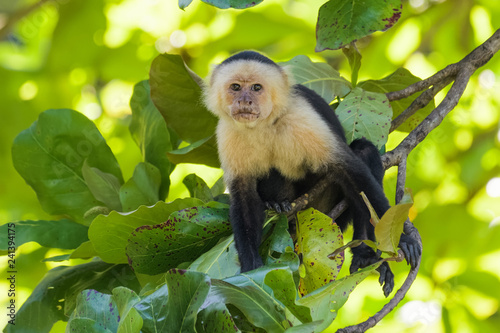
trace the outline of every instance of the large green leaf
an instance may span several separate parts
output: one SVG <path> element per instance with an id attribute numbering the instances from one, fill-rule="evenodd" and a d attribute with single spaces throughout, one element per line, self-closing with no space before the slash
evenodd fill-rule
<path id="1" fill-rule="evenodd" d="M 264 0 L 201 0 L 204 2 L 218 8 L 225 9 L 232 8 L 239 9 L 243 9 L 252 7 L 262 2 Z"/>
<path id="2" fill-rule="evenodd" d="M 233 235 L 221 240 L 218 244 L 208 251 L 203 254 L 192 263 L 187 269 L 205 273 L 212 278 L 221 279 L 237 274 L 240 270 L 240 265 L 238 259 L 238 255 L 234 243 L 234 236 Z"/>
<path id="3" fill-rule="evenodd" d="M 193 207 L 172 213 L 166 222 L 152 226 L 148 225 L 137 228 L 130 236 L 127 247 L 127 255 L 129 262 L 136 272 L 152 275 L 162 273 L 182 263 L 194 260 L 217 244 L 221 238 L 231 233 L 231 227 L 229 221 L 229 210 L 226 204 L 211 203 L 205 206 Z"/>
<path id="4" fill-rule="evenodd" d="M 390 103 L 384 94 L 369 92 L 357 87 L 340 103 L 335 111 L 344 129 L 348 143 L 356 139 L 365 137 L 380 149 L 387 141 L 392 117 L 392 111 Z"/>
<path id="5" fill-rule="evenodd" d="M 151 65 L 150 76 L 151 96 L 154 103 L 165 119 L 168 126 L 174 129 L 181 139 L 190 143 L 209 137 L 214 134 L 218 119 L 204 107 L 201 97 L 202 96 L 200 87 L 188 71 L 181 57 L 177 55 L 162 54 L 156 57 Z"/>
<path id="6" fill-rule="evenodd" d="M 284 308 L 275 300 L 258 284 L 251 281 L 247 284 L 239 286 L 220 280 L 212 280 L 212 288 L 207 299 L 207 306 L 214 303 L 229 303 L 237 307 L 243 313 L 250 323 L 258 327 L 264 328 L 268 332 L 284 332 L 285 329 L 282 323 L 286 320 Z"/>
<path id="7" fill-rule="evenodd" d="M 141 162 L 136 165 L 132 178 L 127 181 L 120 189 L 119 195 L 124 212 L 132 211 L 143 205 L 150 206 L 159 201 L 159 195 L 161 180 L 161 174 L 157 167 L 147 162 Z"/>
<path id="8" fill-rule="evenodd" d="M 195 326 L 198 312 L 200 308 L 204 303 L 209 292 L 211 283 L 209 277 L 202 273 L 191 271 L 172 269 L 165 276 L 168 287 L 168 300 L 166 306 L 167 314 L 165 320 L 167 324 L 162 332 L 168 333 L 187 332 L 195 332 Z"/>
<path id="9" fill-rule="evenodd" d="M 404 68 L 398 68 L 395 72 L 384 78 L 379 80 L 369 80 L 360 82 L 358 86 L 368 91 L 383 93 L 398 91 L 403 89 L 414 83 L 421 81 L 419 77 L 414 76 L 411 72 Z M 408 132 L 414 129 L 435 107 L 435 103 L 433 99 L 428 105 L 421 109 L 404 122 L 398 129 L 400 131 L 404 131 Z M 419 94 L 415 94 L 403 99 L 390 102 L 393 110 L 393 119 L 400 115 L 416 98 Z"/>
<path id="10" fill-rule="evenodd" d="M 338 49 L 352 42 L 369 35 L 376 31 L 384 31 L 390 28 L 397 22 L 401 15 L 402 4 L 400 0 L 388 0 L 384 1 L 372 0 L 366 1 L 344 0 L 330 0 L 321 6 L 318 17 L 317 28 L 317 40 L 316 51 L 322 51 L 326 49 Z"/>
<path id="11" fill-rule="evenodd" d="M 220 195 L 224 194 L 225 188 L 223 177 L 219 178 L 219 180 L 210 189 L 203 179 L 199 177 L 195 174 L 189 174 L 183 179 L 183 183 L 189 191 L 191 197 L 197 198 L 205 202 L 216 201 L 217 197 L 220 197 Z"/>
<path id="12" fill-rule="evenodd" d="M 295 82 L 303 85 L 313 90 L 329 103 L 330 103 L 338 96 L 342 97 L 348 94 L 351 89 L 351 85 L 347 80 L 340 76 L 339 72 L 326 63 L 314 63 L 306 55 L 299 55 L 288 61 L 280 64 L 290 69 L 294 77 Z"/>
<path id="13" fill-rule="evenodd" d="M 134 291 L 124 287 L 118 287 L 112 290 L 112 295 L 101 293 L 95 290 L 85 290 L 80 293 L 77 298 L 76 307 L 68 322 L 67 327 L 67 332 L 100 332 L 104 330 L 104 332 L 131 333 L 139 333 L 142 327 L 143 321 L 137 310 L 133 307 L 141 300 Z"/>
<path id="14" fill-rule="evenodd" d="M 343 246 L 343 238 L 339 227 L 333 221 L 330 217 L 312 208 L 297 213 L 297 235 L 296 252 L 302 256 L 302 266 L 306 276 L 301 276 L 299 288 L 301 294 L 305 295 L 335 280 L 342 266 L 344 259 L 343 253 L 332 260 L 328 259 L 328 254 L 334 249 Z"/>
<path id="15" fill-rule="evenodd" d="M 16 169 L 26 181 L 35 191 L 42 206 L 48 213 L 56 215 L 69 215 L 76 221 L 83 224 L 88 224 L 84 219 L 84 215 L 89 209 L 102 204 L 94 198 L 85 181 L 82 174 L 82 167 L 85 159 L 90 167 L 96 168 L 103 172 L 113 175 L 123 184 L 123 178 L 119 166 L 113 154 L 98 130 L 93 123 L 80 113 L 69 109 L 60 109 L 58 110 L 48 110 L 42 113 L 32 126 L 18 135 L 15 140 L 12 149 L 13 162 Z"/>
<path id="16" fill-rule="evenodd" d="M 285 214 L 280 214 L 277 221 L 273 224 L 268 226 L 264 229 L 264 235 L 262 243 L 260 246 L 259 250 L 263 258 L 265 258 L 265 263 L 269 264 L 278 262 L 281 256 L 281 254 L 285 253 L 288 249 L 293 250 L 294 245 L 293 240 L 289 232 L 288 220 Z"/>
<path id="17" fill-rule="evenodd" d="M 25 243 L 33 241 L 45 247 L 65 249 L 75 249 L 88 239 L 87 233 L 89 228 L 68 219 L 63 219 L 56 221 L 23 221 L 7 223 L 0 227 L 0 250 L 4 251 L 8 249 L 9 234 L 15 236 L 15 246 L 16 248 Z"/>
<path id="18" fill-rule="evenodd" d="M 117 177 L 112 174 L 103 172 L 96 168 L 90 167 L 86 160 L 82 167 L 82 175 L 89 189 L 95 198 L 106 205 L 110 209 L 120 211 L 122 210 L 122 206 L 120 202 L 119 192 L 121 184 Z"/>
<path id="19" fill-rule="evenodd" d="M 265 278 L 265 284 L 273 290 L 273 296 L 278 300 L 302 323 L 308 323 L 312 321 L 311 312 L 309 308 L 305 306 L 296 304 L 297 297 L 297 291 L 291 271 L 284 269 L 276 269 L 278 270 L 273 270 L 268 273 Z M 297 323 L 297 321 L 291 319 L 292 323 Z"/>
<path id="20" fill-rule="evenodd" d="M 298 306 L 299 305 L 305 306 L 311 309 L 311 314 L 313 322 L 318 321 L 324 321 L 316 327 L 315 332 L 320 332 L 328 327 L 335 318 L 339 309 L 344 305 L 353 289 L 376 269 L 380 266 L 380 262 L 379 262 L 356 272 L 339 280 L 330 283 L 318 289 L 302 298 L 297 301 Z"/>
<path id="21" fill-rule="evenodd" d="M 168 158 L 172 163 L 177 164 L 183 163 L 202 164 L 212 167 L 216 168 L 220 168 L 220 162 L 218 157 L 218 153 L 215 133 L 209 137 L 200 140 L 195 142 L 188 146 L 175 150 L 171 151 L 167 153 Z"/>
<path id="22" fill-rule="evenodd" d="M 129 129 L 134 140 L 140 148 L 144 161 L 150 163 L 158 168 L 161 174 L 160 199 L 164 200 L 167 196 L 170 184 L 169 176 L 174 167 L 170 162 L 166 156 L 167 152 L 172 150 L 171 138 L 165 122 L 160 113 L 151 100 L 149 83 L 147 80 L 139 82 L 135 85 L 130 104 L 132 112 L 132 119 Z"/>
<path id="23" fill-rule="evenodd" d="M 152 293 L 144 297 L 135 307 L 143 319 L 143 324 L 142 331 L 145 333 L 150 333 L 165 332 L 169 324 L 165 320 L 168 310 L 166 306 L 168 299 L 168 284 L 164 284 Z"/>
<path id="24" fill-rule="evenodd" d="M 111 263 L 128 263 L 126 252 L 126 248 L 128 240 L 134 230 L 139 227 L 146 225 L 155 225 L 163 222 L 167 220 L 171 213 L 183 209 L 204 204 L 200 200 L 192 198 L 185 199 L 178 199 L 170 203 L 160 202 L 151 207 L 143 206 L 131 213 L 121 213 L 113 211 L 107 216 L 101 215 L 95 218 L 89 229 L 89 238 L 100 258 L 105 261 Z"/>
<path id="25" fill-rule="evenodd" d="M 66 320 L 75 308 L 76 300 L 79 293 L 86 289 L 94 289 L 100 292 L 110 293 L 113 288 L 120 286 L 125 286 L 137 292 L 140 286 L 132 270 L 126 265 L 112 265 L 99 261 L 93 261 L 89 263 L 70 267 L 60 266 L 49 271 L 37 286 L 16 314 L 16 325 L 7 325 L 5 332 L 10 333 L 18 332 L 35 333 L 42 333 L 49 332 L 53 324 L 59 320 Z"/>
<path id="26" fill-rule="evenodd" d="M 239 328 L 236 325 L 232 317 L 230 312 L 224 303 L 213 303 L 198 313 L 198 319 L 196 325 L 196 333 L 206 333 L 219 332 L 217 333 L 241 332 Z"/>

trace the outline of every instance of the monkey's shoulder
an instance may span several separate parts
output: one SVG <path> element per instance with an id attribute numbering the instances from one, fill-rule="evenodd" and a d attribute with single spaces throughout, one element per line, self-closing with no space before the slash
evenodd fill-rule
<path id="1" fill-rule="evenodd" d="M 272 168 L 276 168 L 284 175 L 293 179 L 301 179 L 307 171 L 317 171 L 327 166 L 333 160 L 338 148 L 338 139 L 332 132 L 328 125 L 304 98 L 295 98 L 286 110 L 271 122 L 267 124 L 260 124 L 252 128 L 244 128 L 240 126 L 236 126 L 234 122 L 220 119 L 217 131 L 219 154 L 223 169 L 233 175 L 250 175 L 258 177 L 265 174 Z"/>

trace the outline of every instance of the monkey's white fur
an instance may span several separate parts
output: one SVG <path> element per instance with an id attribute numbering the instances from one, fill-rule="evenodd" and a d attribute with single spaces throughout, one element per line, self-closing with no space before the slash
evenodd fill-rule
<path id="1" fill-rule="evenodd" d="M 304 178 L 306 171 L 318 172 L 335 162 L 335 154 L 339 152 L 338 146 L 346 144 L 333 134 L 327 124 L 306 100 L 294 92 L 291 76 L 284 70 L 271 65 L 255 61 L 238 60 L 233 62 L 216 67 L 208 81 L 204 91 L 204 101 L 209 110 L 219 117 L 217 129 L 217 137 L 219 156 L 226 181 L 239 177 L 257 177 L 265 176 L 271 168 L 275 168 L 292 181 Z M 239 122 L 231 117 L 230 107 L 233 97 L 228 93 L 230 85 L 234 83 L 242 83 L 261 84 L 264 93 L 258 98 L 260 117 L 252 122 Z"/>

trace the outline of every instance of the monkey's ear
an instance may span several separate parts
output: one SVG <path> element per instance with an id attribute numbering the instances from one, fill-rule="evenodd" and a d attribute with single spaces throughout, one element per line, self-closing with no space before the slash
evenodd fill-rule
<path id="1" fill-rule="evenodd" d="M 205 85 L 213 85 L 214 81 L 215 74 L 216 70 L 219 65 L 215 64 L 212 64 L 208 67 L 210 67 L 209 73 L 205 79 Z"/>
<path id="2" fill-rule="evenodd" d="M 292 66 L 288 65 L 286 65 L 281 67 L 283 71 L 284 78 L 285 78 L 287 82 L 289 87 L 291 87 L 296 84 L 296 82 L 294 76 L 292 72 Z"/>

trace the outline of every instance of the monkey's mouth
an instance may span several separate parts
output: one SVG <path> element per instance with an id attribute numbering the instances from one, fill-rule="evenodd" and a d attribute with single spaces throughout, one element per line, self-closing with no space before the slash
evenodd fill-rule
<path id="1" fill-rule="evenodd" d="M 249 108 L 242 108 L 240 109 L 232 110 L 231 115 L 234 120 L 241 122 L 249 122 L 254 121 L 258 119 L 261 113 L 257 110 Z"/>

